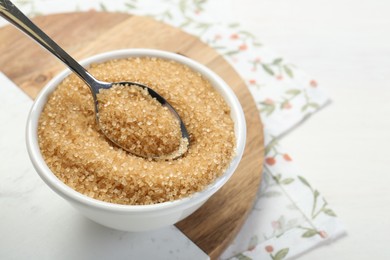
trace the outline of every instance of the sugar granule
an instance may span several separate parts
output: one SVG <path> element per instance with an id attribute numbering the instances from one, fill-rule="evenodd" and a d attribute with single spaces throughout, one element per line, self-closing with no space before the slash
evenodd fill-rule
<path id="1" fill-rule="evenodd" d="M 183 198 L 203 189 L 224 172 L 235 153 L 235 142 L 234 127 L 229 108 L 223 99 L 201 75 L 187 67 L 176 62 L 153 58 L 130 58 L 128 59 L 112 60 L 104 63 L 92 65 L 89 71 L 99 80 L 110 82 L 130 81 L 145 84 L 158 92 L 175 108 L 184 122 L 190 135 L 191 143 L 186 154 L 179 159 L 166 161 L 156 161 L 144 159 L 133 155 L 115 146 L 104 137 L 95 121 L 93 101 L 89 88 L 74 74 L 67 77 L 50 96 L 39 119 L 38 138 L 40 149 L 47 164 L 56 176 L 66 184 L 77 191 L 93 198 L 112 203 L 138 205 L 159 203 Z"/>

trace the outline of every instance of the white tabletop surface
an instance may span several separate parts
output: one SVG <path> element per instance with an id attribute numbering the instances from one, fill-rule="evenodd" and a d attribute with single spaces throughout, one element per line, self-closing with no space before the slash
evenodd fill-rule
<path id="1" fill-rule="evenodd" d="M 335 243 L 317 249 L 304 255 L 298 259 L 390 259 L 390 250 L 388 246 L 390 226 L 390 36 L 390 0 L 341 0 L 337 1 L 317 0 L 231 0 L 225 6 L 227 16 L 241 22 L 249 30 L 259 36 L 260 40 L 309 73 L 328 91 L 332 99 L 332 104 L 316 114 L 301 126 L 291 132 L 281 141 L 281 145 L 287 148 L 304 176 L 321 191 L 346 226 L 348 235 Z"/>

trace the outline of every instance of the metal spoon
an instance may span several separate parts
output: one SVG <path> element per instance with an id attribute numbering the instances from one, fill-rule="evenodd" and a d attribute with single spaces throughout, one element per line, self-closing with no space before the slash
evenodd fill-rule
<path id="1" fill-rule="evenodd" d="M 142 84 L 134 82 L 121 82 L 113 83 L 103 82 L 96 79 L 85 69 L 39 28 L 28 18 L 9 0 L 0 0 L 0 15 L 16 27 L 29 36 L 45 49 L 52 53 L 64 63 L 88 85 L 92 94 L 94 102 L 96 121 L 100 127 L 99 119 L 97 95 L 101 89 L 108 89 L 115 85 L 121 84 L 122 85 L 135 85 L 147 89 L 149 94 L 159 102 L 163 106 L 167 107 L 172 114 L 179 120 L 182 136 L 182 140 L 186 140 L 187 148 L 190 140 L 186 127 L 176 111 L 165 99 L 152 89 Z M 160 157 L 163 159 L 175 159 L 183 155 L 187 149 L 183 149 L 180 153 L 175 153 L 171 158 L 169 155 Z M 126 149 L 115 140 L 102 131 L 105 136 L 114 143 L 123 149 L 133 153 L 135 153 Z M 134 154 L 141 157 L 145 157 L 143 154 Z M 157 157 L 153 157 L 153 159 L 160 159 Z"/>

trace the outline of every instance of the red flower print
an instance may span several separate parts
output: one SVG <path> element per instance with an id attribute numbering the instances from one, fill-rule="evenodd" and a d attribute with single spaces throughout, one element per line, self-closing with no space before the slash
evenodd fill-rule
<path id="1" fill-rule="evenodd" d="M 278 80 L 283 80 L 283 76 L 281 75 L 277 75 L 276 78 Z"/>
<path id="2" fill-rule="evenodd" d="M 214 37 L 215 40 L 219 40 L 223 37 L 219 34 L 216 34 Z"/>
<path id="3" fill-rule="evenodd" d="M 286 161 L 292 161 L 291 157 L 287 154 L 284 154 L 283 157 Z"/>
<path id="4" fill-rule="evenodd" d="M 267 98 L 264 102 L 264 104 L 269 105 L 273 105 L 274 103 L 275 102 L 271 99 Z"/>
<path id="5" fill-rule="evenodd" d="M 239 46 L 239 49 L 242 51 L 247 50 L 247 48 L 248 48 L 246 44 L 243 44 Z"/>
<path id="6" fill-rule="evenodd" d="M 328 236 L 328 234 L 324 231 L 319 231 L 319 234 L 321 238 L 327 238 Z"/>
<path id="7" fill-rule="evenodd" d="M 269 245 L 265 247 L 266 252 L 271 253 L 272 253 L 274 249 L 273 248 L 271 245 Z"/>
<path id="8" fill-rule="evenodd" d="M 289 102 L 285 102 L 284 104 L 283 102 L 282 108 L 285 109 L 291 109 L 292 107 L 292 106 Z"/>
<path id="9" fill-rule="evenodd" d="M 269 157 L 265 159 L 265 161 L 267 164 L 272 166 L 273 165 L 277 162 L 276 161 L 274 157 Z"/>
<path id="10" fill-rule="evenodd" d="M 237 34 L 232 34 L 230 37 L 230 39 L 235 40 L 239 38 L 239 35 Z"/>
<path id="11" fill-rule="evenodd" d="M 272 221 L 271 225 L 273 228 L 274 229 L 280 229 L 281 226 L 279 221 Z"/>
<path id="12" fill-rule="evenodd" d="M 248 81 L 250 82 L 249 83 L 253 85 L 256 84 L 256 80 L 252 79 Z"/>
<path id="13" fill-rule="evenodd" d="M 262 60 L 258 57 L 253 61 L 256 63 L 260 63 L 261 61 Z"/>
<path id="14" fill-rule="evenodd" d="M 318 86 L 318 84 L 315 80 L 311 80 L 310 82 L 310 86 L 314 88 Z"/>

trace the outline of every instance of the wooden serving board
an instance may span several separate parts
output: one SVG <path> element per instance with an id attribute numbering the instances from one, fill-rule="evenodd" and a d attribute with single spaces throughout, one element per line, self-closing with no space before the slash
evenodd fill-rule
<path id="1" fill-rule="evenodd" d="M 228 245 L 240 229 L 252 207 L 261 177 L 263 157 L 263 128 L 259 118 L 257 109 L 252 97 L 245 84 L 232 67 L 214 50 L 203 43 L 199 39 L 180 30 L 148 18 L 117 13 L 103 13 L 90 12 L 86 13 L 71 13 L 37 17 L 33 20 L 49 35 L 76 59 L 80 60 L 92 55 L 116 49 L 133 48 L 154 48 L 179 53 L 206 65 L 222 77 L 232 88 L 238 97 L 244 109 L 247 125 L 247 138 L 246 147 L 243 158 L 237 170 L 227 184 L 196 212 L 176 225 L 186 235 L 213 259 L 217 258 Z M 0 29 L 0 69 L 25 92 L 34 99 L 40 90 L 51 78 L 64 69 L 64 65 L 14 28 L 9 25 Z"/>

